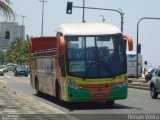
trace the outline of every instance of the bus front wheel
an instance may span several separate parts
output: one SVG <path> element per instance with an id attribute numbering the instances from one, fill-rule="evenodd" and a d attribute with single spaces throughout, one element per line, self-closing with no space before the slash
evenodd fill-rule
<path id="1" fill-rule="evenodd" d="M 58 83 L 57 81 L 56 83 L 56 96 L 58 100 L 58 101 L 62 106 L 65 102 L 62 100 L 61 89 L 61 88 L 59 84 Z"/>
<path id="2" fill-rule="evenodd" d="M 108 101 L 108 100 L 105 102 L 108 107 L 110 107 L 114 106 L 115 101 L 113 100 Z"/>

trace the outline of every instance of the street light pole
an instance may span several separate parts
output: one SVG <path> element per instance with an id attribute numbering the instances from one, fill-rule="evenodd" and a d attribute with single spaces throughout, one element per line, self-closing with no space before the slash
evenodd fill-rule
<path id="1" fill-rule="evenodd" d="M 27 16 L 21 15 L 22 19 L 22 41 L 24 37 L 24 28 L 23 30 L 24 26 L 24 18 Z"/>
<path id="2" fill-rule="evenodd" d="M 83 0 L 83 13 L 82 22 L 85 23 L 84 17 L 85 15 L 85 7 L 84 9 L 85 5 L 85 0 Z"/>
<path id="3" fill-rule="evenodd" d="M 123 34 L 123 30 L 124 18 L 124 12 L 123 14 L 122 9 L 118 9 L 120 10 L 119 13 L 121 17 L 121 30 Z"/>
<path id="4" fill-rule="evenodd" d="M 137 66 L 136 70 L 137 68 L 137 80 L 138 78 L 138 50 L 139 36 L 139 25 L 141 21 L 145 19 L 149 19 L 160 20 L 160 18 L 156 18 L 148 17 L 144 17 L 140 19 L 137 24 L 137 39 L 136 52 L 137 60 L 136 58 L 137 63 L 136 68 Z"/>
<path id="5" fill-rule="evenodd" d="M 43 25 L 44 19 L 43 21 L 44 13 L 44 3 L 48 1 L 43 0 L 39 0 L 41 3 L 42 1 L 42 23 L 41 32 L 41 36 L 43 36 Z"/>

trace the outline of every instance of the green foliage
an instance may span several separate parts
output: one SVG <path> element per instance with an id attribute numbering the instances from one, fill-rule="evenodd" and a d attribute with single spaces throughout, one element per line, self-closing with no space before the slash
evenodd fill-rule
<path id="1" fill-rule="evenodd" d="M 6 60 L 13 63 L 24 62 L 29 60 L 29 40 L 25 40 L 23 41 L 19 39 L 16 39 L 18 40 L 12 42 L 10 45 L 10 46 L 7 51 L 6 54 Z"/>
<path id="2" fill-rule="evenodd" d="M 5 54 L 2 52 L 0 52 L 0 63 L 3 63 L 5 59 Z"/>
<path id="3" fill-rule="evenodd" d="M 11 5 L 11 1 L 9 0 L 0 0 L 0 15 L 8 19 L 12 19 L 11 18 L 15 19 L 16 14 L 10 6 Z"/>

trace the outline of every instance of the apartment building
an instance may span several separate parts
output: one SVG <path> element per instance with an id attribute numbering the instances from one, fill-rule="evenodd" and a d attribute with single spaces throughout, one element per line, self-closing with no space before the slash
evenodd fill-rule
<path id="1" fill-rule="evenodd" d="M 18 22 L 8 22 L 4 21 L 6 22 L 0 22 L 0 51 L 4 51 L 8 49 L 8 48 L 11 43 L 12 42 L 18 39 L 19 38 L 20 40 L 24 40 L 25 34 L 25 26 L 19 25 L 18 26 Z"/>

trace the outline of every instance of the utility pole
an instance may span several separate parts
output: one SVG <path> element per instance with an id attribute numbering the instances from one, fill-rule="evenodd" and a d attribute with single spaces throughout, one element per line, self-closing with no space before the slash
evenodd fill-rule
<path id="1" fill-rule="evenodd" d="M 21 15 L 22 19 L 22 41 L 24 38 L 24 18 L 27 16 Z"/>
<path id="2" fill-rule="evenodd" d="M 41 3 L 42 1 L 42 23 L 41 27 L 42 25 L 41 30 L 41 36 L 43 36 L 43 25 L 44 19 L 43 21 L 44 17 L 43 19 L 44 15 L 44 3 L 48 1 L 43 0 L 39 0 Z"/>

